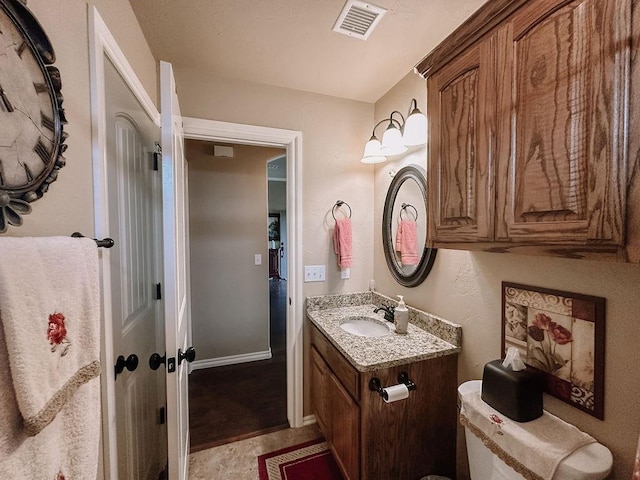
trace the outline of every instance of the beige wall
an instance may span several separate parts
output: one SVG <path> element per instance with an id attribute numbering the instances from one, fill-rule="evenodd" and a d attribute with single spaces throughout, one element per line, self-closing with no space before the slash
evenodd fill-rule
<path id="1" fill-rule="evenodd" d="M 52 184 L 48 193 L 41 199 L 32 204 L 32 213 L 24 217 L 24 224 L 21 228 L 10 227 L 6 234 L 20 236 L 35 235 L 68 235 L 78 230 L 88 235 L 93 234 L 93 206 L 90 93 L 88 31 L 88 7 L 96 6 L 153 100 L 157 97 L 156 72 L 156 63 L 143 36 L 128 0 L 98 0 L 94 2 L 81 0 L 29 0 L 28 6 L 36 16 L 51 40 L 57 56 L 56 65 L 61 73 L 65 112 L 69 123 L 64 127 L 68 135 L 67 165 L 61 170 L 57 181 Z"/>
<path id="2" fill-rule="evenodd" d="M 327 282 L 304 284 L 304 296 L 365 290 L 373 272 L 372 242 L 374 229 L 371 205 L 373 200 L 372 167 L 360 163 L 363 148 L 370 135 L 374 107 L 370 104 L 275 87 L 217 77 L 206 72 L 175 66 L 177 87 L 182 111 L 185 116 L 302 131 L 302 198 L 303 264 L 308 265 L 326 264 L 327 268 Z M 330 209 L 338 199 L 346 201 L 352 208 L 354 263 L 349 280 L 341 280 L 336 258 L 331 245 L 333 222 Z"/>
<path id="3" fill-rule="evenodd" d="M 637 400 L 640 396 L 640 382 L 636 377 L 640 362 L 640 323 L 637 316 L 640 311 L 640 266 L 634 265 L 504 254 L 476 253 L 440 249 L 432 272 L 421 286 L 411 289 L 401 287 L 394 282 L 386 267 L 380 237 L 375 233 L 375 274 L 378 290 L 387 295 L 403 293 L 408 304 L 446 318 L 463 326 L 463 350 L 459 358 L 459 383 L 481 377 L 484 363 L 500 357 L 501 315 L 501 281 L 507 281 L 603 297 L 607 300 L 606 316 L 605 419 L 601 421 L 545 394 L 544 404 L 546 409 L 591 434 L 612 451 L 614 456 L 614 472 L 611 478 L 630 479 L 640 425 L 640 411 L 637 407 Z M 383 118 L 395 109 L 405 112 L 412 97 L 417 98 L 419 106 L 424 113 L 426 83 L 416 75 L 409 74 L 374 105 L 376 120 Z M 380 222 L 386 189 L 390 181 L 388 169 L 397 169 L 407 163 L 417 163 L 426 167 L 426 149 L 405 157 L 376 168 L 375 193 L 376 230 Z"/>
<path id="4" fill-rule="evenodd" d="M 213 143 L 186 139 L 185 148 L 189 171 L 189 219 L 191 266 L 191 299 L 193 344 L 200 360 L 263 352 L 269 350 L 269 307 L 267 225 L 267 194 L 266 161 L 286 151 L 282 149 L 240 145 L 234 145 L 234 158 L 213 157 Z M 254 254 L 262 254 L 262 265 L 254 265 Z"/>

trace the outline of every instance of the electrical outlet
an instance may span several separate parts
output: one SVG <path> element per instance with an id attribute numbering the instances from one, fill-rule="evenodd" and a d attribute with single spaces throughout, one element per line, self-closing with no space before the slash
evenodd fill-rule
<path id="1" fill-rule="evenodd" d="M 317 265 L 313 266 L 304 266 L 304 282 L 321 282 L 325 281 L 325 265 Z"/>
<path id="2" fill-rule="evenodd" d="M 341 279 L 349 279 L 350 277 L 350 268 L 348 267 L 341 269 Z"/>

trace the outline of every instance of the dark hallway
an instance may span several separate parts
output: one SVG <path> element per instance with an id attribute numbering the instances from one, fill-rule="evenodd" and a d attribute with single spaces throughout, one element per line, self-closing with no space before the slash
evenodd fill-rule
<path id="1" fill-rule="evenodd" d="M 272 359 L 193 371 L 189 378 L 189 411 L 191 450 L 193 452 L 288 427 L 286 405 L 286 310 L 287 280 L 269 279 L 270 311 L 270 328 Z"/>

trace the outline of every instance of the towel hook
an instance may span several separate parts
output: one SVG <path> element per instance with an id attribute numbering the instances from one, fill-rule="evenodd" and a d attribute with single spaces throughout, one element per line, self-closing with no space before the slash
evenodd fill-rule
<path id="1" fill-rule="evenodd" d="M 341 200 L 338 200 L 335 204 L 332 209 L 332 215 L 334 219 L 335 220 L 336 220 L 335 213 L 336 208 L 339 208 L 344 205 L 348 208 L 349 212 L 348 218 L 351 218 L 351 214 L 352 214 L 350 206 L 345 202 Z"/>
<path id="2" fill-rule="evenodd" d="M 413 205 L 405 203 L 402 203 L 400 213 L 400 219 L 402 219 L 402 212 L 408 210 L 406 209 L 411 208 L 414 210 L 415 214 L 415 218 L 416 222 L 418 218 L 418 213 L 416 208 Z"/>

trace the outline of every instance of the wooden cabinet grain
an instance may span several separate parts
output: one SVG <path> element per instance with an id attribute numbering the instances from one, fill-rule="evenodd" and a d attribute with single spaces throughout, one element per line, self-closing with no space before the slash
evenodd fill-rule
<path id="1" fill-rule="evenodd" d="M 312 347 L 311 355 L 312 408 L 316 413 L 316 420 L 327 441 L 331 441 L 332 437 L 332 433 L 330 417 L 330 387 L 331 389 L 330 379 L 331 373 L 328 367 L 316 349 Z"/>
<path id="2" fill-rule="evenodd" d="M 428 78 L 429 149 L 431 162 L 429 178 L 430 182 L 429 194 L 431 229 L 431 240 L 438 242 L 459 241 L 470 242 L 493 240 L 493 214 L 492 173 L 490 145 L 492 115 L 490 111 L 494 103 L 489 101 L 496 91 L 491 84 L 493 69 L 491 42 L 487 40 L 475 45 Z"/>
<path id="3" fill-rule="evenodd" d="M 583 0 L 561 3 L 556 0 L 529 2 L 497 31 L 497 65 L 501 102 L 497 113 L 500 129 L 497 133 L 497 194 L 496 241 L 591 244 L 623 246 L 624 209 L 626 202 L 626 174 L 624 158 L 626 91 L 629 57 L 623 46 L 630 36 L 628 0 Z"/>
<path id="4" fill-rule="evenodd" d="M 635 119 L 629 98 L 629 87 L 636 60 L 632 61 L 632 25 L 638 21 L 632 14 L 632 0 L 538 0 L 533 2 L 494 0 L 487 3 L 416 67 L 427 77 L 429 129 L 430 242 L 437 247 L 548 254 L 572 257 L 635 261 L 626 249 L 638 233 L 627 227 L 628 213 L 640 199 L 637 194 L 630 197 L 634 169 L 628 167 L 629 118 Z"/>
<path id="5" fill-rule="evenodd" d="M 311 403 L 318 423 L 346 480 L 376 480 L 420 478 L 429 474 L 438 474 L 455 478 L 457 355 L 455 354 L 369 372 L 358 372 L 315 326 L 311 325 Z M 406 372 L 418 387 L 406 400 L 386 404 L 378 394 L 369 389 L 370 378 L 377 377 L 383 385 L 397 384 L 399 372 Z"/>

